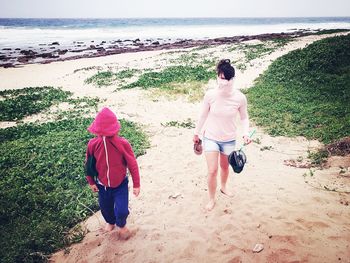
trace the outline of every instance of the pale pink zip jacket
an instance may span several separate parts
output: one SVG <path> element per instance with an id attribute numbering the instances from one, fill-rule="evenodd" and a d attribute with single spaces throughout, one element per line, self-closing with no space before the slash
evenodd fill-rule
<path id="1" fill-rule="evenodd" d="M 195 135 L 202 135 L 209 139 L 224 142 L 234 140 L 237 138 L 237 128 L 235 123 L 237 114 L 239 113 L 243 128 L 243 136 L 248 136 L 249 126 L 249 119 L 247 109 L 247 100 L 245 95 L 237 89 L 233 89 L 234 78 L 229 81 L 218 78 L 218 87 L 207 91 L 204 98 L 200 115 L 195 130 Z"/>

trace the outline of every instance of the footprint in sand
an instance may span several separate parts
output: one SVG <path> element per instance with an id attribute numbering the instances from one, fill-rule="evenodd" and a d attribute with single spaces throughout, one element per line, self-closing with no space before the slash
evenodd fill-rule
<path id="1" fill-rule="evenodd" d="M 282 248 L 284 249 L 279 249 L 271 253 L 267 256 L 267 262 L 300 262 L 298 261 L 292 260 L 292 257 L 296 256 L 294 255 L 296 254 L 292 251 L 288 249 Z"/>
<path id="2" fill-rule="evenodd" d="M 229 263 L 239 263 L 243 262 L 241 257 L 237 256 L 232 259 L 227 262 Z"/>
<path id="3" fill-rule="evenodd" d="M 115 230 L 105 234 L 107 234 L 109 236 L 106 238 L 112 241 L 116 241 L 118 240 L 122 241 L 125 241 L 131 238 L 136 235 L 136 233 L 140 230 L 137 228 L 133 229 L 130 229 L 127 231 L 121 233 L 121 232 Z"/>
<path id="4" fill-rule="evenodd" d="M 308 221 L 301 218 L 298 218 L 300 219 L 295 220 L 303 226 L 308 229 L 321 228 L 325 228 L 329 227 L 329 225 L 323 222 L 319 221 Z"/>

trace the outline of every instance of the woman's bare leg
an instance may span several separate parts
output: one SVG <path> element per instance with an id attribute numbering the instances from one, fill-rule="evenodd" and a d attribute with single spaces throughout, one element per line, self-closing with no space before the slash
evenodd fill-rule
<path id="1" fill-rule="evenodd" d="M 208 171 L 208 183 L 209 201 L 207 205 L 206 206 L 206 210 L 209 211 L 213 209 L 215 205 L 215 196 L 217 184 L 217 180 L 218 160 L 219 152 L 206 152 L 205 155 L 207 163 Z"/>
<path id="2" fill-rule="evenodd" d="M 220 166 L 221 184 L 221 192 L 226 195 L 230 197 L 234 195 L 229 191 L 228 191 L 226 186 L 229 174 L 229 166 L 228 159 L 227 155 L 220 153 Z"/>

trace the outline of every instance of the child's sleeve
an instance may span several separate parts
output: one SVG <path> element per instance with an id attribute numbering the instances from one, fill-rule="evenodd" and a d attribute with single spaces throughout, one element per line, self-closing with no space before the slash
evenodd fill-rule
<path id="1" fill-rule="evenodd" d="M 123 140 L 124 148 L 124 157 L 128 168 L 132 177 L 133 183 L 133 188 L 139 188 L 140 186 L 140 180 L 139 169 L 135 155 L 130 144 L 127 140 Z"/>
<path id="2" fill-rule="evenodd" d="M 87 146 L 86 153 L 85 164 L 84 162 L 85 166 L 88 159 L 88 156 L 91 155 L 92 155 L 90 140 Z M 89 175 L 86 173 L 86 179 L 89 184 L 90 185 L 94 185 L 95 183 L 95 182 L 93 178 L 93 176 Z"/>

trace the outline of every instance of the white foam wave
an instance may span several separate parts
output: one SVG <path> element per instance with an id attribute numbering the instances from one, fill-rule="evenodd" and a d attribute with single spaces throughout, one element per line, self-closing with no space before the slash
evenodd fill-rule
<path id="1" fill-rule="evenodd" d="M 252 35 L 268 33 L 272 33 L 289 32 L 302 29 L 308 29 L 312 30 L 321 29 L 350 29 L 350 23 L 343 22 L 341 23 L 325 23 L 305 24 L 298 23 L 266 25 L 221 25 L 189 26 L 178 26 L 136 27 L 111 28 L 75 29 L 51 29 L 29 28 L 8 28 L 0 27 L 0 47 L 21 47 L 42 44 L 49 44 L 56 41 L 63 45 L 71 45 L 73 41 L 83 41 L 86 43 L 102 41 L 133 39 L 138 38 L 142 40 L 149 39 L 155 39 L 159 38 L 172 40 L 181 38 L 194 39 L 200 39 L 235 36 L 242 35 Z"/>

